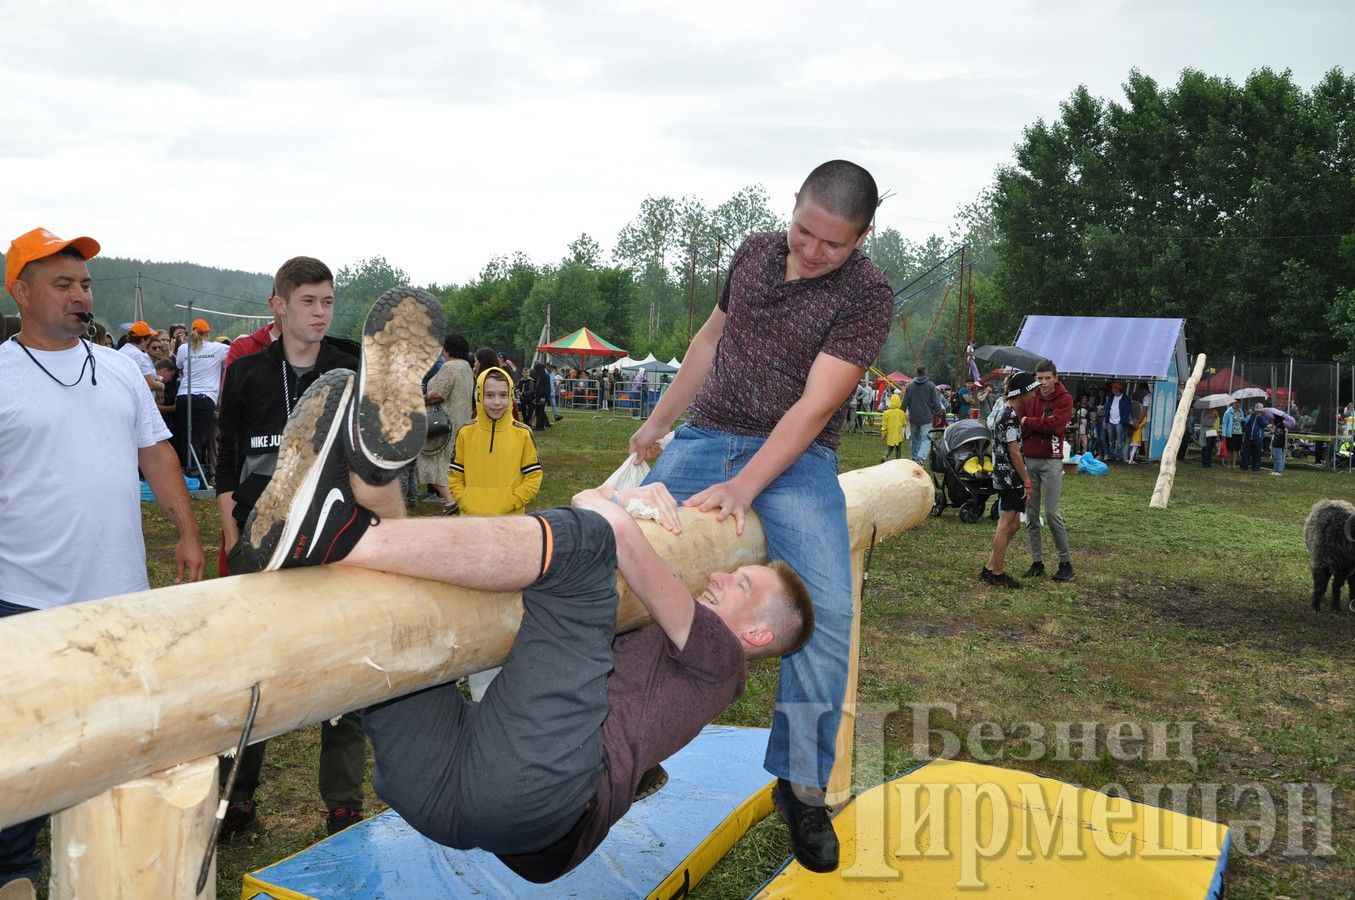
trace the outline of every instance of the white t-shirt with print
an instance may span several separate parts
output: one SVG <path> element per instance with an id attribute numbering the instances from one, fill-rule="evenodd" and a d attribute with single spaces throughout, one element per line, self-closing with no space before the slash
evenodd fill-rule
<path id="1" fill-rule="evenodd" d="M 133 360 L 137 365 L 143 376 L 152 375 L 156 374 L 153 362 L 147 353 L 135 345 L 129 342 L 122 346 L 119 351 Z"/>
<path id="2" fill-rule="evenodd" d="M 15 340 L 0 343 L 0 474 L 0 599 L 23 606 L 44 608 L 147 589 L 137 452 L 171 436 L 138 369 L 125 354 L 83 342 L 68 350 L 49 352 L 27 349 L 63 386 L 44 373 Z"/>
<path id="3" fill-rule="evenodd" d="M 214 403 L 218 401 L 224 361 L 228 353 L 228 347 L 223 344 L 205 341 L 197 350 L 192 352 L 191 374 L 188 370 L 188 355 L 191 347 L 187 343 L 180 346 L 176 354 L 176 361 L 181 374 L 178 388 L 177 396 L 187 396 L 191 375 L 192 393 L 204 395 L 210 398 Z"/>

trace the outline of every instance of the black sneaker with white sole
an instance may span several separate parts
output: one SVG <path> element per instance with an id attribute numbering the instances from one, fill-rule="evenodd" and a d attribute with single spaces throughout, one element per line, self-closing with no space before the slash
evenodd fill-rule
<path id="1" fill-rule="evenodd" d="M 356 378 L 352 370 L 336 369 L 325 373 L 303 394 L 286 425 L 274 473 L 246 522 L 240 545 L 245 558 L 260 571 L 336 562 L 348 553 L 374 516 L 357 505 L 351 492 L 343 438 L 346 413 L 354 397 Z"/>
<path id="2" fill-rule="evenodd" d="M 838 867 L 840 847 L 828 810 L 824 806 L 806 803 L 796 796 L 792 784 L 784 779 L 779 779 L 772 792 L 773 804 L 787 825 L 793 855 L 802 866 L 812 872 L 823 873 L 834 871 Z"/>
<path id="3" fill-rule="evenodd" d="M 345 430 L 345 447 L 352 470 L 368 484 L 385 484 L 395 480 L 403 467 L 417 456 L 425 442 L 427 427 L 422 379 L 441 353 L 446 317 L 437 299 L 426 291 L 409 287 L 396 287 L 382 294 L 369 312 L 363 328 L 361 361 L 357 381 L 355 401 L 351 404 Z"/>

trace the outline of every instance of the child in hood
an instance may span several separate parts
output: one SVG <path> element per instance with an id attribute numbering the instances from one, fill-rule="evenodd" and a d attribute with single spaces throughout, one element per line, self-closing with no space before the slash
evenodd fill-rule
<path id="1" fill-rule="evenodd" d="M 906 417 L 902 409 L 902 399 L 898 393 L 893 393 L 888 402 L 888 408 L 881 418 L 881 432 L 886 445 L 886 451 L 881 459 L 882 463 L 888 459 L 891 454 L 897 459 L 901 459 L 903 438 L 906 421 Z"/>

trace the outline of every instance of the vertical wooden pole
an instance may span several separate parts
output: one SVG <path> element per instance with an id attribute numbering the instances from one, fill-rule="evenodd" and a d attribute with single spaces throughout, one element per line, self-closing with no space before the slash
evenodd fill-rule
<path id="1" fill-rule="evenodd" d="M 97 897 L 107 900 L 141 900 L 152 897 L 215 900 L 215 861 L 203 894 L 195 894 L 200 867 L 211 835 L 218 794 L 217 759 L 213 755 L 122 784 L 53 816 L 51 836 L 51 900 Z"/>
<path id="2" fill-rule="evenodd" d="M 1193 403 L 1196 386 L 1203 374 L 1206 358 L 1204 354 L 1199 354 L 1192 373 L 1185 385 L 1180 398 L 1174 419 L 1172 429 L 1165 447 L 1160 465 L 1160 472 L 1150 502 L 1150 508 L 1162 509 L 1167 507 L 1174 482 L 1178 449 L 1183 438 L 1187 420 Z"/>
<path id="3" fill-rule="evenodd" d="M 827 786 L 826 799 L 829 806 L 840 807 L 851 798 L 852 790 L 854 735 L 856 712 L 862 592 L 862 575 L 864 571 L 865 549 L 857 549 L 852 553 L 853 614 L 848 662 L 848 673 L 843 714 L 836 741 L 834 766 Z"/>

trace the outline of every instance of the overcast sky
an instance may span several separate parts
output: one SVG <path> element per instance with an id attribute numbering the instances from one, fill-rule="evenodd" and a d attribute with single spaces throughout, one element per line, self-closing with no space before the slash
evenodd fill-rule
<path id="1" fill-rule="evenodd" d="M 614 4 L 571 2 L 236 2 L 215 8 L 174 0 L 57 4 L 0 0 L 0 214 L 4 241 L 40 224 L 63 236 L 94 235 L 108 254 L 270 272 L 288 256 L 305 253 L 339 266 L 380 253 L 420 283 L 466 281 L 492 256 L 522 250 L 538 262 L 558 260 L 581 231 L 608 250 L 647 194 L 696 195 L 712 206 L 747 184 L 762 183 L 786 214 L 803 175 L 822 160 L 841 156 L 865 164 L 894 196 L 878 218 L 916 241 L 947 229 L 957 207 L 978 195 L 1036 117 L 1050 118 L 1079 82 L 1098 96 L 1117 99 L 1131 66 L 1171 86 L 1185 66 L 1241 80 L 1257 67 L 1288 68 L 1306 89 L 1332 67 L 1355 70 L 1355 4 L 1344 2 L 1034 2 L 943 4 L 900 2 L 673 2 Z"/>

